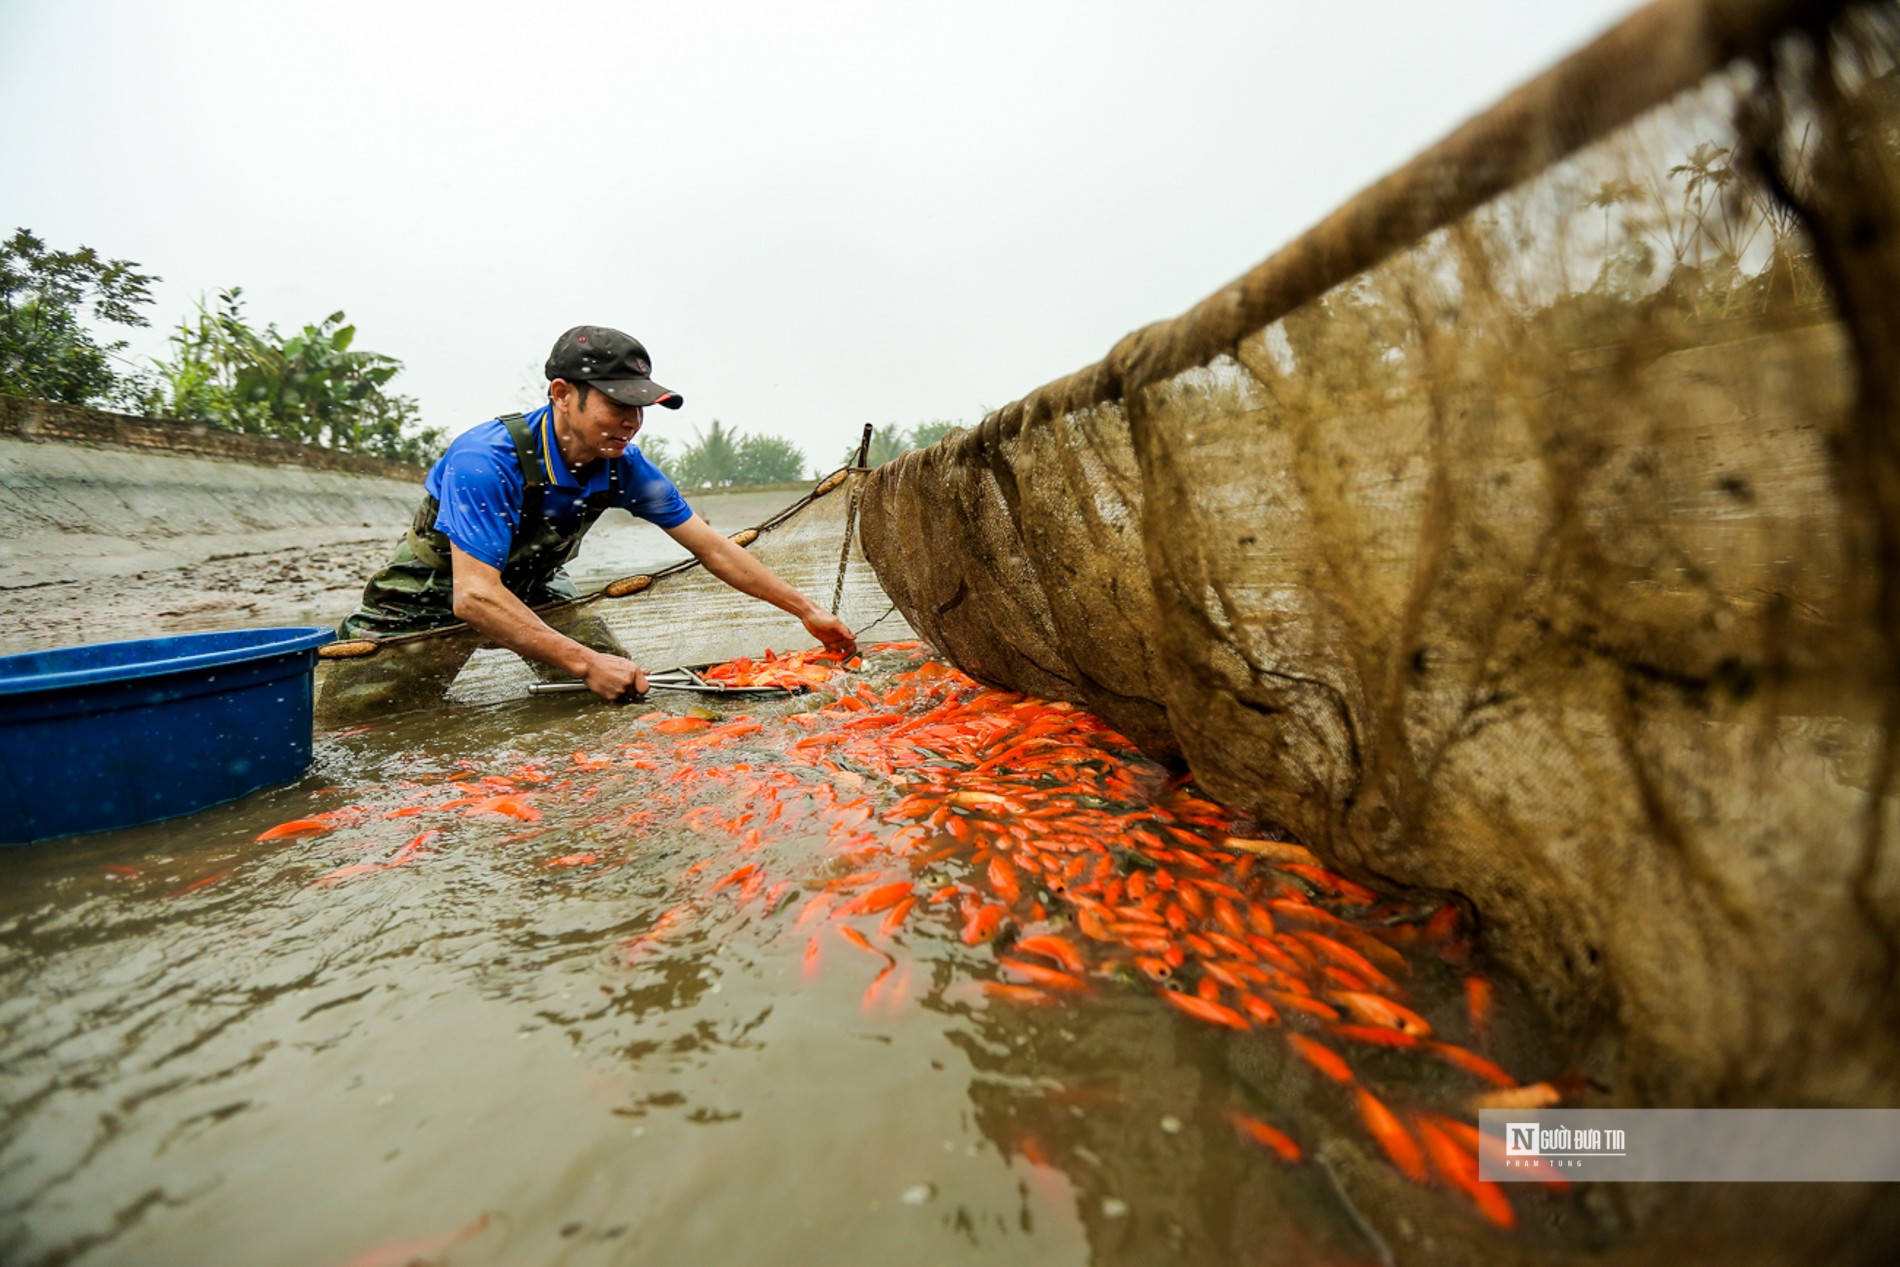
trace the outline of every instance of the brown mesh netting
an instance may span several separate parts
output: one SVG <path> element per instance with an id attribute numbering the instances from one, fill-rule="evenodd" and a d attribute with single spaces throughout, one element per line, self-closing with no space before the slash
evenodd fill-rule
<path id="1" fill-rule="evenodd" d="M 1488 944 L 1536 989 L 1598 1079 L 1651 1100 L 1888 1103 L 1900 1092 L 1894 962 L 1900 931 L 1894 743 L 1900 724 L 1900 424 L 1893 392 L 1900 340 L 1900 21 L 1894 8 L 1680 0 L 1647 9 L 1350 203 L 1299 241 L 1180 318 L 1130 335 L 1105 359 L 870 477 L 862 533 L 880 580 L 916 629 L 980 679 L 1089 706 L 1153 751 L 1179 757 L 1225 802 L 1286 824 L 1324 854 L 1362 873 L 1465 894 L 1484 918 Z"/>

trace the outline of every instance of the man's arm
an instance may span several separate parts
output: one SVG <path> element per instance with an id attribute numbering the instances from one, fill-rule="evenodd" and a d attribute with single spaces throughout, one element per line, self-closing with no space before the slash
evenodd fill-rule
<path id="1" fill-rule="evenodd" d="M 573 674 L 597 695 L 614 702 L 645 693 L 647 683 L 643 670 L 631 660 L 598 652 L 552 629 L 503 584 L 499 570 L 451 544 L 454 614 L 493 641 L 515 653 Z"/>
<path id="2" fill-rule="evenodd" d="M 675 527 L 666 530 L 673 539 L 688 549 L 713 575 L 739 591 L 769 603 L 800 619 L 809 632 L 831 651 L 849 655 L 857 651 L 852 631 L 844 622 L 772 572 L 765 565 L 710 526 L 695 512 L 689 519 Z"/>

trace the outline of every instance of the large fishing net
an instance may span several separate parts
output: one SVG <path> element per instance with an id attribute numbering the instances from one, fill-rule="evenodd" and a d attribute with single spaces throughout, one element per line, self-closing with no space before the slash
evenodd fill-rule
<path id="1" fill-rule="evenodd" d="M 1893 6 L 1666 0 L 1533 81 L 1188 313 L 1128 336 L 1104 359 L 869 477 L 861 533 L 880 580 L 914 628 L 979 680 L 1088 706 L 1152 753 L 1183 761 L 1224 804 L 1278 824 L 1355 875 L 1460 894 L 1480 913 L 1487 943 L 1532 986 L 1594 1079 L 1650 1101 L 1892 1103 L 1900 1089 L 1896 739 L 1900 725 L 1900 15 Z"/>

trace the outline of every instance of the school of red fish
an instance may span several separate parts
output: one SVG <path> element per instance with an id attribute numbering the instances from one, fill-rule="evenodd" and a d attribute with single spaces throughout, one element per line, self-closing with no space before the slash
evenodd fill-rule
<path id="1" fill-rule="evenodd" d="M 877 690 L 822 651 L 764 658 L 706 670 L 710 680 L 811 690 L 806 710 L 716 720 L 654 712 L 628 721 L 628 740 L 606 754 L 572 753 L 568 774 L 540 765 L 411 788 L 416 801 L 378 816 L 501 816 L 528 825 L 509 840 L 528 841 L 543 831 L 544 805 L 576 803 L 594 812 L 562 829 L 613 827 L 625 850 L 601 846 L 544 858 L 546 868 L 613 868 L 637 857 L 643 833 L 678 823 L 718 844 L 673 879 L 674 904 L 617 948 L 618 964 L 631 969 L 726 903 L 749 908 L 805 938 L 804 971 L 816 975 L 833 956 L 864 957 L 866 1013 L 895 1015 L 910 1002 L 919 939 L 953 937 L 993 953 L 994 976 L 951 987 L 1005 1006 L 1051 1007 L 1096 991 L 1144 991 L 1191 1020 L 1283 1046 L 1291 1075 L 1336 1098 L 1406 1178 L 1447 1190 L 1496 1227 L 1513 1228 L 1517 1212 L 1501 1186 L 1479 1180 L 1479 1153 L 1496 1145 L 1472 1125 L 1477 1108 L 1546 1108 L 1578 1089 L 1566 1076 L 1526 1085 L 1482 1052 L 1491 1018 L 1492 986 L 1474 967 L 1459 908 L 1393 901 L 1324 867 L 1313 854 L 1204 798 L 1086 710 L 988 688 L 908 642 L 869 648 L 882 659 L 915 664 Z M 1437 1062 L 1465 1085 L 1453 1101 L 1407 1102 L 1362 1077 L 1372 1052 Z M 1285 1164 L 1299 1163 L 1313 1144 L 1244 1103 L 1229 1113 L 1237 1135 Z M 425 860 L 439 828 L 427 828 L 383 860 L 348 864 L 311 879 L 331 887 Z M 376 812 L 355 807 L 283 823 L 257 837 L 264 841 L 322 835 Z M 1419 1003 L 1406 985 L 1426 969 L 1460 978 L 1461 1002 L 1451 1013 Z M 824 837 L 823 869 L 772 847 L 793 832 Z M 580 771 L 620 776 L 634 797 L 606 796 L 600 778 L 576 788 Z M 1548 1188 L 1568 1186 L 1556 1172 L 1543 1173 Z"/>

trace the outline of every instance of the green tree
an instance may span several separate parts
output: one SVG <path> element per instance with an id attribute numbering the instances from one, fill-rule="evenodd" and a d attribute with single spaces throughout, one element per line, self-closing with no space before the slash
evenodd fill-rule
<path id="1" fill-rule="evenodd" d="M 868 467 L 876 468 L 912 449 L 928 447 L 953 431 L 962 429 L 960 424 L 946 420 L 933 420 L 910 429 L 894 426 L 874 428 L 866 462 Z M 857 448 L 853 446 L 843 454 L 843 463 L 848 465 L 856 460 Z"/>
<path id="2" fill-rule="evenodd" d="M 958 423 L 947 420 L 935 420 L 920 424 L 911 431 L 910 438 L 911 448 L 926 448 L 936 443 L 952 432 L 963 430 L 962 426 Z"/>
<path id="3" fill-rule="evenodd" d="M 675 482 L 684 487 L 728 487 L 736 483 L 739 467 L 739 435 L 725 429 L 720 420 L 714 418 L 706 432 L 685 448 L 676 465 Z"/>
<path id="4" fill-rule="evenodd" d="M 448 438 L 444 428 L 421 426 L 417 403 L 412 397 L 378 392 L 367 399 L 364 420 L 359 424 L 357 449 L 373 455 L 418 466 L 429 466 L 446 450 Z"/>
<path id="5" fill-rule="evenodd" d="M 220 291 L 215 309 L 199 301 L 195 320 L 182 322 L 171 337 L 173 356 L 158 367 L 162 385 L 150 394 L 155 410 L 240 431 L 415 462 L 428 461 L 444 447 L 441 429 L 420 428 L 415 400 L 385 390 L 403 367 L 397 358 L 353 348 L 356 332 L 341 310 L 287 338 L 272 324 L 256 331 L 244 317 L 241 287 Z"/>
<path id="6" fill-rule="evenodd" d="M 901 427 L 887 426 L 874 429 L 867 457 L 867 465 L 872 468 L 883 465 L 914 446 L 910 442 L 908 431 Z M 856 453 L 855 447 L 847 457 L 847 461 L 855 459 Z"/>
<path id="7" fill-rule="evenodd" d="M 802 478 L 805 466 L 805 455 L 788 440 L 776 436 L 763 435 L 745 437 L 739 444 L 736 483 L 745 485 L 787 482 Z"/>
<path id="8" fill-rule="evenodd" d="M 135 377 L 118 375 L 109 362 L 126 346 L 124 340 L 99 343 L 80 321 L 81 309 L 89 309 L 93 319 L 119 325 L 142 326 L 150 323 L 137 309 L 151 302 L 149 286 L 159 278 L 138 272 L 135 261 L 105 259 L 89 246 L 71 252 L 49 251 L 42 240 L 23 227 L 0 245 L 0 392 L 82 405 L 100 402 L 118 403 L 137 394 L 142 386 Z"/>
<path id="9" fill-rule="evenodd" d="M 668 436 L 656 434 L 643 428 L 637 440 L 637 446 L 648 461 L 671 476 L 677 460 L 672 455 L 672 439 Z"/>
<path id="10" fill-rule="evenodd" d="M 706 432 L 664 465 L 678 486 L 689 488 L 724 488 L 797 480 L 803 477 L 805 455 L 788 441 L 776 436 L 748 436 L 714 419 Z M 656 455 L 652 443 L 664 443 L 657 440 L 640 446 L 650 459 L 661 465 L 661 457 Z"/>

